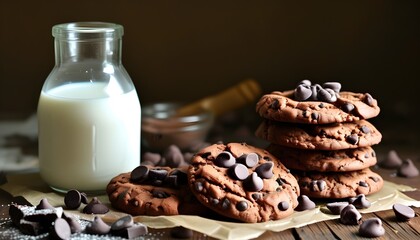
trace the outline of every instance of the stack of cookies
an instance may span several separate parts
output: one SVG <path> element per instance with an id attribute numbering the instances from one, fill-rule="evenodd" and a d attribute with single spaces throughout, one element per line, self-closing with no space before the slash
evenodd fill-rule
<path id="1" fill-rule="evenodd" d="M 261 97 L 256 107 L 258 114 L 264 119 L 256 131 L 256 136 L 270 142 L 267 150 L 275 156 L 287 167 L 292 170 L 299 183 L 301 194 L 314 198 L 329 198 L 336 199 L 352 197 L 361 194 L 367 195 L 379 191 L 383 185 L 383 179 L 376 173 L 370 170 L 371 166 L 375 165 L 377 161 L 375 153 L 371 146 L 377 144 L 381 141 L 382 135 L 367 119 L 375 117 L 379 114 L 380 110 L 375 99 L 368 93 L 340 92 L 341 84 L 337 82 L 328 82 L 321 85 L 312 83 L 308 80 L 303 80 L 298 85 L 296 89 L 283 92 L 276 91 Z"/>

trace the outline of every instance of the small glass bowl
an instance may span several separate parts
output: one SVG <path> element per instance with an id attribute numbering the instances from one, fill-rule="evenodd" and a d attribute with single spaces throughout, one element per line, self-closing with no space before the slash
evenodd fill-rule
<path id="1" fill-rule="evenodd" d="M 142 144 L 147 150 L 156 151 L 162 151 L 173 144 L 177 146 L 182 150 L 187 151 L 204 142 L 212 125 L 213 125 L 214 117 L 210 111 L 204 110 L 194 115 L 182 116 L 176 116 L 176 110 L 183 104 L 174 102 L 161 102 L 142 106 L 142 122 L 141 126 L 142 136 Z"/>

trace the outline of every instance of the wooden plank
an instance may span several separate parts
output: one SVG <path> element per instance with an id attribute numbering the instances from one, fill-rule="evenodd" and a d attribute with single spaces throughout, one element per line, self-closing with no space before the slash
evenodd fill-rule
<path id="1" fill-rule="evenodd" d="M 333 239 L 337 239 L 337 238 L 331 231 L 327 223 L 330 221 L 325 221 L 323 222 L 319 222 L 315 224 L 311 224 L 303 227 L 297 228 L 295 229 L 298 239 L 303 239 L 301 240 L 308 239 L 317 239 L 322 240 Z"/>
<path id="2" fill-rule="evenodd" d="M 347 240 L 352 240 L 358 237 L 358 232 L 359 226 L 357 225 L 345 225 L 340 222 L 338 218 L 334 220 L 330 220 L 326 222 L 330 230 L 338 239 Z"/>
<path id="3" fill-rule="evenodd" d="M 257 238 L 257 239 L 261 239 L 280 240 L 291 240 L 296 239 L 295 235 L 294 234 L 294 229 L 289 229 L 279 232 L 266 231 L 266 232 Z"/>
<path id="4" fill-rule="evenodd" d="M 409 222 L 414 223 L 419 220 L 418 216 L 406 222 L 400 221 L 398 221 L 393 210 L 390 210 L 386 211 L 382 211 L 373 213 L 383 221 L 383 225 L 388 224 L 390 227 L 395 233 L 399 238 L 405 238 L 409 239 L 411 237 L 416 236 L 420 236 L 419 227 L 420 229 L 419 224 L 408 224 L 411 223 Z"/>

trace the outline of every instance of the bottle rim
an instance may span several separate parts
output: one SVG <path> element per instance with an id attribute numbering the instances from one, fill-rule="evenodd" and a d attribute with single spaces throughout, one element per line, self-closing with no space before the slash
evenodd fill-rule
<path id="1" fill-rule="evenodd" d="M 119 24 L 107 22 L 71 22 L 69 23 L 65 23 L 54 25 L 52 29 L 52 33 L 53 37 L 62 39 L 71 40 L 82 40 L 98 38 L 110 38 L 114 39 L 121 38 L 124 32 L 123 26 Z"/>

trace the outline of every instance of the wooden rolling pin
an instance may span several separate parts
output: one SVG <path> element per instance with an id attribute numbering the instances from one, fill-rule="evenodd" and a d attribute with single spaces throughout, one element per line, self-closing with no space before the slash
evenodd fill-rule
<path id="1" fill-rule="evenodd" d="M 217 94 L 206 97 L 195 102 L 181 107 L 176 111 L 176 116 L 184 116 L 193 115 L 205 110 L 211 111 L 215 117 L 222 115 L 222 114 L 233 110 L 255 101 L 261 94 L 261 88 L 258 82 L 253 79 L 247 79 Z"/>

